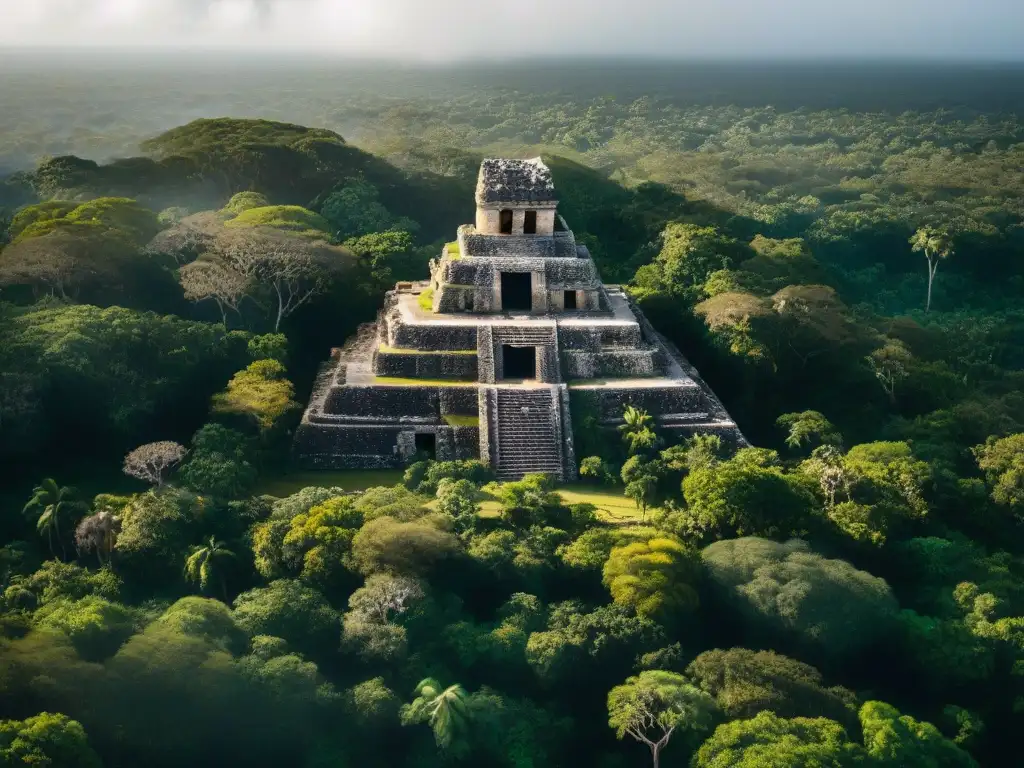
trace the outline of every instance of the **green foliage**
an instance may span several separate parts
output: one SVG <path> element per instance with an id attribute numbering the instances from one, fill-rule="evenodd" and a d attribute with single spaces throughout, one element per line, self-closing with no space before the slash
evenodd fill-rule
<path id="1" fill-rule="evenodd" d="M 600 571 L 614 548 L 637 542 L 643 542 L 656 537 L 657 532 L 653 528 L 636 526 L 624 527 L 613 527 L 598 526 L 585 531 L 574 540 L 561 549 L 560 554 L 562 561 L 570 567 L 583 570 Z"/>
<path id="2" fill-rule="evenodd" d="M 229 228 L 268 228 L 311 240 L 330 240 L 331 226 L 321 216 L 300 206 L 279 205 L 271 206 L 247 208 L 224 224 Z"/>
<path id="3" fill-rule="evenodd" d="M 357 684 L 346 691 L 346 707 L 350 715 L 356 719 L 360 727 L 379 729 L 385 727 L 397 719 L 401 703 L 399 698 L 385 683 L 384 677 L 376 677 Z"/>
<path id="4" fill-rule="evenodd" d="M 223 207 L 224 212 L 237 215 L 252 209 L 269 207 L 270 203 L 265 196 L 257 192 L 239 192 L 231 197 L 227 204 Z"/>
<path id="5" fill-rule="evenodd" d="M 257 474 L 249 459 L 251 449 L 248 439 L 241 433 L 218 424 L 206 424 L 192 438 L 192 446 L 186 461 L 178 471 L 177 476 L 184 485 L 198 493 L 231 498 L 237 498 L 245 495 L 255 482 Z"/>
<path id="6" fill-rule="evenodd" d="M 434 678 L 426 678 L 418 684 L 415 691 L 417 697 L 409 704 L 402 707 L 401 720 L 405 725 L 426 722 L 432 727 L 438 748 L 457 755 L 465 752 L 468 731 L 472 726 L 472 713 L 467 704 L 468 695 L 461 685 L 456 684 L 443 688 Z"/>
<path id="7" fill-rule="evenodd" d="M 631 607 L 639 615 L 662 620 L 676 618 L 694 611 L 699 602 L 696 586 L 701 573 L 698 553 L 675 540 L 662 537 L 634 543 L 612 549 L 603 569 L 603 580 L 615 603 Z"/>
<path id="8" fill-rule="evenodd" d="M 438 511 L 451 516 L 456 519 L 456 524 L 460 529 L 472 528 L 481 507 L 477 499 L 478 493 L 477 487 L 468 480 L 452 480 L 447 478 L 440 481 L 436 495 Z"/>
<path id="9" fill-rule="evenodd" d="M 294 399 L 294 386 L 285 376 L 287 371 L 279 361 L 269 359 L 256 361 L 235 375 L 228 384 L 226 391 L 214 395 L 212 406 L 214 413 L 247 416 L 254 421 L 260 432 L 266 433 L 281 427 L 284 419 L 301 407 Z"/>
<path id="10" fill-rule="evenodd" d="M 18 452 L 49 437 L 48 431 L 72 426 L 99 434 L 130 435 L 152 428 L 173 413 L 194 408 L 194 403 L 209 396 L 243 360 L 245 338 L 213 325 L 115 307 L 104 309 L 91 306 L 41 306 L 0 316 L 0 369 L 20 372 L 25 385 L 24 403 L 6 412 L 4 450 Z M 70 401 L 77 405 L 72 412 L 63 406 Z"/>
<path id="11" fill-rule="evenodd" d="M 755 625 L 771 631 L 793 633 L 804 647 L 816 647 L 835 659 L 857 652 L 884 636 L 893 626 L 898 606 L 887 583 L 841 560 L 830 560 L 811 552 L 806 542 L 795 539 L 783 544 L 754 537 L 715 542 L 703 550 L 703 558 L 710 578 L 721 591 L 724 599 Z"/>
<path id="12" fill-rule="evenodd" d="M 841 436 L 833 425 L 820 413 L 816 411 L 803 411 L 805 412 L 784 414 L 775 421 L 780 428 L 787 430 L 786 445 L 793 449 L 800 449 L 806 444 L 811 447 L 819 445 L 841 445 Z"/>
<path id="13" fill-rule="evenodd" d="M 99 768 L 102 764 L 98 755 L 89 745 L 85 731 L 80 723 L 63 715 L 44 712 L 21 721 L 15 720 L 0 720 L 0 759 L 7 765 L 61 766 L 61 768 Z"/>
<path id="14" fill-rule="evenodd" d="M 224 542 L 219 542 L 211 536 L 207 544 L 195 546 L 185 563 L 185 576 L 188 581 L 198 584 L 202 590 L 207 590 L 215 580 L 219 581 L 225 601 L 227 600 L 226 576 L 224 570 L 228 567 L 228 563 L 236 558 L 235 553 L 225 547 Z"/>
<path id="15" fill-rule="evenodd" d="M 274 360 L 286 366 L 288 362 L 288 339 L 283 333 L 256 335 L 248 342 L 248 351 L 252 361 L 267 360 Z"/>
<path id="16" fill-rule="evenodd" d="M 968 768 L 973 768 L 978 765 L 968 754 L 946 738 L 932 725 L 901 714 L 896 708 L 882 702 L 868 701 L 861 707 L 860 718 L 867 753 L 880 765 L 905 766 L 912 768 L 938 765 Z"/>
<path id="17" fill-rule="evenodd" d="M 770 711 L 784 718 L 825 716 L 851 727 L 856 726 L 856 701 L 853 692 L 839 687 L 825 688 L 822 683 L 822 676 L 814 667 L 771 651 L 755 651 L 742 648 L 734 648 L 727 650 L 712 650 L 699 654 L 686 669 L 687 677 L 714 698 L 722 712 L 729 718 L 740 719 L 755 717 L 759 712 Z"/>
<path id="18" fill-rule="evenodd" d="M 339 627 L 339 617 L 319 592 L 303 585 L 296 580 L 279 579 L 264 587 L 253 589 L 238 596 L 235 600 L 234 618 L 238 625 L 251 635 L 270 635 L 282 638 L 296 648 L 309 649 L 311 653 L 329 646 L 329 638 L 336 637 Z"/>
<path id="19" fill-rule="evenodd" d="M 623 606 L 607 605 L 588 612 L 577 602 L 568 601 L 551 607 L 545 629 L 530 633 L 526 647 L 527 662 L 544 681 L 554 685 L 567 683 L 600 671 L 601 679 L 622 679 L 640 655 L 664 646 L 665 634 L 663 628 L 648 618 L 639 616 Z"/>
<path id="20" fill-rule="evenodd" d="M 413 232 L 417 231 L 420 226 L 410 219 L 393 215 L 379 201 L 379 192 L 375 187 L 364 180 L 357 180 L 335 189 L 322 202 L 319 209 L 320 213 L 330 224 L 335 237 L 338 241 L 389 230 Z"/>
<path id="21" fill-rule="evenodd" d="M 775 452 L 757 453 L 758 449 L 741 449 L 732 459 L 691 471 L 682 482 L 683 494 L 687 504 L 687 526 L 693 534 L 705 539 L 735 535 L 750 535 L 785 536 L 799 532 L 807 523 L 814 500 L 805 483 L 784 471 Z"/>
<path id="22" fill-rule="evenodd" d="M 650 747 L 655 766 L 657 766 L 660 752 L 668 743 L 673 734 L 691 731 L 699 733 L 711 728 L 717 709 L 712 698 L 688 682 L 681 674 L 658 670 L 648 670 L 626 680 L 624 684 L 615 687 L 609 692 L 607 702 L 610 726 L 615 729 L 617 737 L 621 739 L 628 735 Z"/>
<path id="23" fill-rule="evenodd" d="M 459 552 L 458 541 L 452 534 L 442 528 L 443 522 L 431 520 L 403 522 L 384 515 L 366 523 L 355 536 L 352 542 L 352 561 L 355 568 L 365 575 L 381 572 L 389 572 L 402 575 L 418 575 L 425 574 L 440 561 L 453 556 Z"/>
<path id="24" fill-rule="evenodd" d="M 693 768 L 813 768 L 827 765 L 831 768 L 847 768 L 869 764 L 861 746 L 850 741 L 846 731 L 840 724 L 825 718 L 802 718 L 784 719 L 771 712 L 762 712 L 751 719 L 734 721 L 718 726 L 712 736 L 700 747 L 693 760 Z"/>
<path id="25" fill-rule="evenodd" d="M 59 599 L 47 603 L 35 613 L 34 624 L 41 628 L 60 631 L 68 636 L 81 656 L 86 659 L 96 661 L 109 657 L 134 633 L 138 620 L 136 613 L 122 605 L 94 595 L 75 600 Z"/>
<path id="26" fill-rule="evenodd" d="M 975 447 L 973 451 L 979 467 L 984 472 L 991 491 L 992 499 L 998 504 L 1007 508 L 1018 516 L 1024 508 L 1024 432 L 999 439 L 993 436 L 983 445 Z"/>
<path id="27" fill-rule="evenodd" d="M 205 513 L 207 502 L 191 493 L 174 489 L 165 489 L 158 492 L 152 491 L 136 496 L 122 514 L 122 527 L 115 546 L 116 553 L 141 572 L 171 571 L 180 572 L 182 555 L 193 538 Z"/>
<path id="28" fill-rule="evenodd" d="M 323 586 L 337 583 L 344 576 L 343 559 L 350 551 L 353 537 L 363 523 L 363 514 L 357 510 L 351 498 L 345 497 L 335 497 L 322 502 L 295 516 L 288 522 L 286 532 L 281 540 L 279 560 L 286 565 L 288 571 L 310 583 Z M 254 540 L 267 535 L 266 529 L 274 529 L 279 521 L 275 520 L 255 526 Z"/>
<path id="29" fill-rule="evenodd" d="M 106 197 L 79 204 L 72 204 L 55 201 L 32 206 L 20 212 L 14 219 L 12 225 L 12 234 L 18 241 L 47 235 L 56 231 L 87 231 L 91 229 L 97 232 L 110 231 L 123 237 L 136 246 L 141 246 L 150 241 L 160 228 L 156 214 L 132 199 Z"/>
<path id="30" fill-rule="evenodd" d="M 94 571 L 72 563 L 65 563 L 55 559 L 47 561 L 36 571 L 29 575 L 14 575 L 5 591 L 5 601 L 10 607 L 15 599 L 23 602 L 27 599 L 32 607 L 60 600 L 76 601 L 93 595 L 113 602 L 119 598 L 122 586 L 122 579 L 108 568 Z"/>
<path id="31" fill-rule="evenodd" d="M 476 486 L 480 486 L 494 479 L 493 471 L 478 460 L 430 461 L 413 463 L 406 471 L 403 481 L 406 488 L 421 494 L 436 495 L 441 480 L 468 480 Z"/>

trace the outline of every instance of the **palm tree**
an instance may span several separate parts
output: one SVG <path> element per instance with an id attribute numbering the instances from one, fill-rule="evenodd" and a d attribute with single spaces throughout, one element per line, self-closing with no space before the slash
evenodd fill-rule
<path id="1" fill-rule="evenodd" d="M 657 443 L 657 434 L 653 431 L 654 419 L 646 410 L 627 405 L 623 414 L 624 423 L 618 427 L 629 447 L 629 453 L 633 455 L 654 447 Z"/>
<path id="2" fill-rule="evenodd" d="M 221 586 L 225 603 L 229 602 L 227 593 L 225 576 L 219 564 L 235 558 L 235 554 L 226 548 L 223 542 L 219 542 L 212 536 L 207 544 L 195 547 L 193 551 L 186 560 L 185 569 L 185 577 L 193 583 L 198 582 L 201 588 L 205 590 L 213 577 L 217 576 Z"/>
<path id="3" fill-rule="evenodd" d="M 459 751 L 465 747 L 465 737 L 471 717 L 468 704 L 468 694 L 461 685 L 455 684 L 443 689 L 436 679 L 428 678 L 421 681 L 416 688 L 417 699 L 407 706 L 402 719 L 405 723 L 425 721 L 429 722 L 434 732 L 436 743 L 441 749 Z"/>
<path id="4" fill-rule="evenodd" d="M 33 489 L 33 496 L 23 509 L 25 515 L 37 514 L 37 531 L 42 535 L 46 534 L 51 554 L 56 557 L 52 541 L 55 535 L 60 544 L 63 555 L 66 559 L 66 551 L 60 529 L 60 520 L 78 506 L 71 498 L 74 494 L 74 488 L 60 486 L 53 478 L 46 478 Z"/>
<path id="5" fill-rule="evenodd" d="M 939 261 L 951 257 L 954 253 L 954 248 L 949 233 L 945 230 L 928 227 L 922 227 L 917 230 L 910 240 L 913 252 L 923 252 L 928 262 L 928 283 L 926 307 L 926 312 L 930 311 L 933 283 Z"/>

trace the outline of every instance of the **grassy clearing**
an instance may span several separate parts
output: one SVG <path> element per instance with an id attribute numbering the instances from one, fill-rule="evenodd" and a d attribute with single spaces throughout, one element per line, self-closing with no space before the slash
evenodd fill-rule
<path id="1" fill-rule="evenodd" d="M 359 491 L 378 486 L 392 486 L 401 482 L 404 474 L 404 470 L 323 470 L 321 471 L 306 471 L 289 473 L 263 479 L 259 483 L 256 490 L 256 495 L 264 494 L 283 498 L 306 487 L 340 487 L 347 491 Z"/>
<path id="2" fill-rule="evenodd" d="M 476 386 L 478 382 L 474 381 L 443 379 L 425 379 L 394 377 L 386 377 L 378 376 L 373 379 L 373 385 L 404 386 Z"/>
<path id="3" fill-rule="evenodd" d="M 433 313 L 433 308 L 432 304 L 433 298 L 433 288 L 428 288 L 420 293 L 417 298 L 417 301 L 421 309 L 427 312 Z"/>
<path id="4" fill-rule="evenodd" d="M 632 501 L 624 496 L 621 490 L 602 486 L 593 486 L 575 484 L 560 486 L 556 489 L 567 505 L 589 503 L 597 507 L 597 517 L 602 522 L 613 525 L 636 524 L 641 523 L 641 513 Z M 480 517 L 498 517 L 501 509 L 499 501 L 492 493 L 483 490 Z M 648 515 L 653 510 L 649 509 Z"/>
<path id="5" fill-rule="evenodd" d="M 478 355 L 477 349 L 457 350 L 423 350 L 407 348 L 396 348 L 385 344 L 381 344 L 378 349 L 379 352 L 385 354 L 406 354 L 429 355 L 444 355 L 448 354 L 461 355 Z"/>
<path id="6" fill-rule="evenodd" d="M 257 485 L 256 494 L 284 497 L 307 487 L 340 487 L 347 491 L 359 491 L 378 486 L 392 486 L 402 482 L 404 470 L 326 470 L 294 472 L 264 479 Z M 604 523 L 614 525 L 639 524 L 641 520 L 639 511 L 631 500 L 622 495 L 621 489 L 598 486 L 573 484 L 558 487 L 557 491 L 567 504 L 589 503 L 596 506 L 598 519 Z M 481 517 L 494 518 L 500 515 L 500 503 L 493 493 L 485 489 L 481 491 Z"/>
<path id="7" fill-rule="evenodd" d="M 479 427 L 479 417 L 471 415 L 451 414 L 447 414 L 442 417 L 449 426 L 456 427 Z"/>

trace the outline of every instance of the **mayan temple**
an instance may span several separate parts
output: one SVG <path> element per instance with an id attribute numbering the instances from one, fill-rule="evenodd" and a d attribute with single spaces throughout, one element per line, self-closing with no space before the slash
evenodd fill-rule
<path id="1" fill-rule="evenodd" d="M 585 406 L 612 439 L 628 403 L 654 414 L 660 431 L 680 437 L 703 432 L 719 433 L 733 442 L 744 440 L 721 404 L 679 352 L 653 329 L 620 287 L 602 284 L 591 256 L 557 212 L 557 196 L 550 169 L 538 158 L 530 160 L 486 159 L 481 165 L 476 193 L 476 222 L 459 228 L 457 236 L 430 265 L 430 282 L 400 283 L 388 295 L 376 323 L 365 325 L 322 369 L 296 437 L 296 456 L 306 467 L 341 468 L 400 468 L 420 452 L 441 460 L 478 458 L 492 466 L 500 480 L 518 479 L 526 473 L 545 472 L 572 481 L 578 472 L 572 425 L 573 411 Z"/>

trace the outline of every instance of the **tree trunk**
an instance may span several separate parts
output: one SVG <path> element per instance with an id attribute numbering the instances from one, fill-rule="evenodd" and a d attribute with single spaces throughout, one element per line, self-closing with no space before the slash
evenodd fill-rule
<path id="1" fill-rule="evenodd" d="M 47 530 L 48 540 L 48 544 L 50 552 L 54 559 L 56 559 L 56 555 L 53 547 L 53 543 L 52 528 L 48 527 Z"/>
<path id="2" fill-rule="evenodd" d="M 274 332 L 277 333 L 284 313 L 284 305 L 280 287 L 276 282 L 275 285 L 275 289 L 277 293 L 278 301 L 278 307 L 277 316 L 274 328 Z"/>
<path id="3" fill-rule="evenodd" d="M 59 527 L 58 514 L 55 508 L 54 515 L 54 531 L 56 532 L 57 538 L 62 550 L 62 558 L 67 561 L 66 549 L 63 542 L 60 531 Z"/>
<path id="4" fill-rule="evenodd" d="M 934 277 L 937 269 L 938 263 L 937 261 L 928 260 L 928 269 L 929 275 L 927 292 L 926 313 L 930 311 L 930 307 L 932 296 L 932 290 Z"/>
<path id="5" fill-rule="evenodd" d="M 653 768 L 659 768 L 660 756 L 660 744 L 651 744 L 652 764 Z"/>

